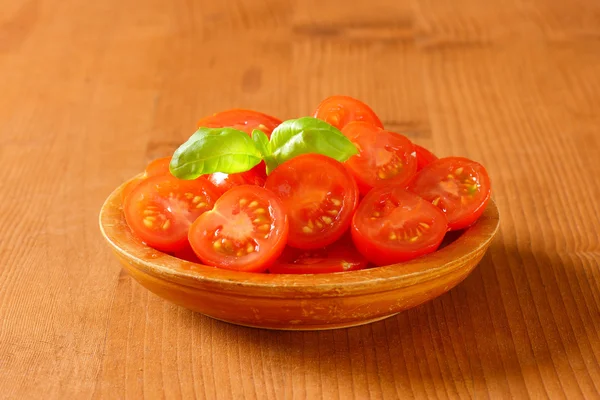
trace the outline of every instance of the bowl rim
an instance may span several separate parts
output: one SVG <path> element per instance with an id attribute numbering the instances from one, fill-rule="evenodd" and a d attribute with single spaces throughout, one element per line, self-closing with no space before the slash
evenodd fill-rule
<path id="1" fill-rule="evenodd" d="M 176 284 L 194 288 L 219 292 L 226 288 L 229 294 L 247 297 L 250 292 L 253 297 L 311 297 L 317 294 L 323 297 L 331 297 L 377 293 L 408 286 L 456 272 L 471 259 L 481 256 L 490 244 L 499 229 L 499 212 L 495 203 L 491 198 L 485 211 L 475 224 L 468 228 L 454 241 L 445 247 L 427 255 L 402 263 L 355 271 L 321 274 L 270 274 L 233 271 L 186 261 L 151 248 L 135 237 L 125 222 L 122 206 L 121 193 L 123 189 L 131 180 L 138 178 L 143 174 L 139 174 L 117 187 L 108 197 L 103 204 L 99 214 L 99 222 L 101 233 L 116 254 L 128 268 L 134 268 L 139 272 Z"/>

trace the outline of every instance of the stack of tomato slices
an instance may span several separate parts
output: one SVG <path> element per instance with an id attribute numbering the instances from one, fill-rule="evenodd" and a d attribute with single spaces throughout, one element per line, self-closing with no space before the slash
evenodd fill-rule
<path id="1" fill-rule="evenodd" d="M 484 166 L 463 157 L 437 158 L 434 154 L 400 134 L 386 130 L 377 115 L 366 104 L 348 96 L 332 96 L 322 101 L 313 115 L 338 129 L 355 145 L 358 152 L 343 163 L 324 155 L 311 153 L 298 155 L 278 166 L 268 176 L 263 162 L 246 172 L 230 174 L 218 172 L 191 180 L 182 180 L 172 176 L 169 169 L 170 157 L 156 160 L 149 164 L 143 176 L 129 182 L 122 193 L 126 220 L 132 231 L 149 246 L 187 260 L 237 271 L 297 274 L 342 272 L 364 269 L 371 265 L 381 266 L 403 262 L 436 251 L 447 232 L 468 228 L 481 216 L 490 198 L 490 181 Z M 282 121 L 264 114 L 247 110 L 230 110 L 201 119 L 199 127 L 232 127 L 250 134 L 256 128 L 268 136 Z"/>

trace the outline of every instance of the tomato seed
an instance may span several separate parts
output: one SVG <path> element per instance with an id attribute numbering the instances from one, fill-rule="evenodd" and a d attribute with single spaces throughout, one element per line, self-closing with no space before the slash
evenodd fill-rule
<path id="1" fill-rule="evenodd" d="M 258 204 L 259 203 L 255 200 L 251 202 L 248 206 L 249 208 L 253 208 L 257 206 Z"/>
<path id="2" fill-rule="evenodd" d="M 166 220 L 162 226 L 163 231 L 164 230 L 167 230 L 170 226 L 171 223 L 170 220 Z"/>
<path id="3" fill-rule="evenodd" d="M 263 208 L 259 208 L 255 210 L 255 213 L 258 214 L 262 214 L 266 213 L 266 210 Z"/>
<path id="4" fill-rule="evenodd" d="M 271 229 L 271 225 L 269 224 L 263 224 L 265 225 L 261 225 L 258 229 L 259 230 L 265 232 L 269 231 Z"/>
<path id="5" fill-rule="evenodd" d="M 208 204 L 204 202 L 200 202 L 202 203 L 198 203 L 196 206 L 196 208 L 202 208 L 207 206 Z"/>
<path id="6" fill-rule="evenodd" d="M 242 206 L 243 206 L 248 203 L 248 200 L 244 198 L 243 198 L 239 200 L 239 205 Z"/>
<path id="7" fill-rule="evenodd" d="M 332 197 L 331 201 L 335 206 L 339 206 L 341 205 L 341 201 L 339 199 L 333 198 Z"/>
<path id="8" fill-rule="evenodd" d="M 430 227 L 430 225 L 426 223 L 422 222 L 420 222 L 419 225 L 424 228 L 427 229 L 431 228 Z"/>
<path id="9" fill-rule="evenodd" d="M 302 229 L 303 233 L 308 234 L 313 232 L 313 229 L 307 226 L 304 226 Z"/>
<path id="10" fill-rule="evenodd" d="M 322 216 L 321 218 L 323 221 L 324 222 L 329 225 L 333 222 L 331 218 L 326 216 Z"/>
<path id="11" fill-rule="evenodd" d="M 153 222 L 152 221 L 147 219 L 148 218 L 144 218 L 143 220 L 143 224 L 147 227 L 149 228 L 153 226 Z"/>

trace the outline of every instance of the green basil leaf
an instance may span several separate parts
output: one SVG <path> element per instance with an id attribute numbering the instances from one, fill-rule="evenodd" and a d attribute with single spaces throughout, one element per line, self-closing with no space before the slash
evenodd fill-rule
<path id="1" fill-rule="evenodd" d="M 256 148 L 262 154 L 263 158 L 270 156 L 271 153 L 269 139 L 265 133 L 255 128 L 252 132 L 252 139 Z"/>
<path id="2" fill-rule="evenodd" d="M 273 169 L 267 163 L 267 172 L 270 173 L 275 167 L 292 158 L 302 154 L 311 153 L 318 153 L 336 159 L 337 161 L 344 162 L 353 155 L 358 154 L 358 148 L 336 128 L 322 120 L 310 117 L 304 117 L 298 119 L 285 121 L 281 124 L 272 132 L 270 146 Z"/>
<path id="3" fill-rule="evenodd" d="M 262 156 L 252 140 L 246 133 L 232 128 L 200 128 L 183 144 L 175 151 L 170 164 L 170 171 L 176 178 L 189 180 L 197 178 L 202 175 L 216 172 L 229 173 L 236 173 L 248 171 L 262 161 Z"/>

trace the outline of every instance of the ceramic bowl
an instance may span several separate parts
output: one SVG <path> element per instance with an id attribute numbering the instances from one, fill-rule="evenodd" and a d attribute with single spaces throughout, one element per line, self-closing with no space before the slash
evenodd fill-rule
<path id="1" fill-rule="evenodd" d="M 236 272 L 188 262 L 150 248 L 134 236 L 126 223 L 122 209 L 121 192 L 125 183 L 111 194 L 102 207 L 99 219 L 102 234 L 128 273 L 143 286 L 160 297 L 179 305 L 217 319 L 240 325 L 271 329 L 294 330 L 319 330 L 354 326 L 381 320 L 430 300 L 450 290 L 467 277 L 483 257 L 499 227 L 499 214 L 495 203 L 491 201 L 481 218 L 472 226 L 454 237 L 450 242 L 436 252 L 404 263 L 356 271 L 327 274 L 284 275 Z"/>

